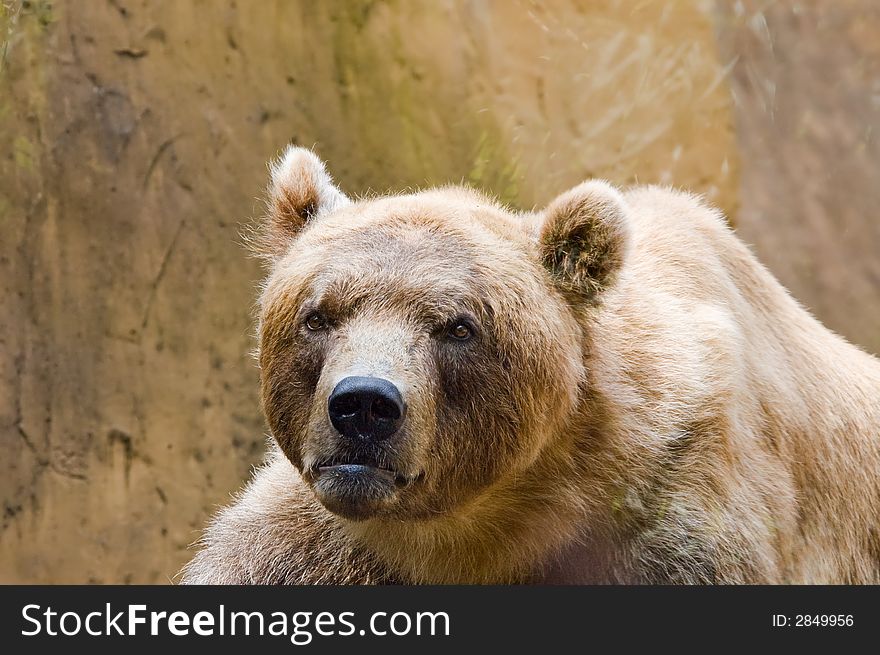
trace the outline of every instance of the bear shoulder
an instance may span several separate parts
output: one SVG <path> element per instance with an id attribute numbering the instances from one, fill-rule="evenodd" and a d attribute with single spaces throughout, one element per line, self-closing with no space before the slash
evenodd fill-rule
<path id="1" fill-rule="evenodd" d="M 338 519 L 331 516 L 311 494 L 295 468 L 280 452 L 273 448 L 263 466 L 256 470 L 251 480 L 234 502 L 220 511 L 212 520 L 199 543 L 200 550 L 183 569 L 181 584 L 378 584 L 390 581 L 374 556 L 369 556 L 349 539 Z"/>

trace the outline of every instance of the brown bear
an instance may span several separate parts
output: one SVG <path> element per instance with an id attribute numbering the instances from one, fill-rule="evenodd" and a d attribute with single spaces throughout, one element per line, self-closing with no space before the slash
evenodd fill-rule
<path id="1" fill-rule="evenodd" d="M 691 195 L 653 186 L 620 192 L 605 182 L 589 181 L 565 193 L 539 213 L 515 213 L 473 190 L 451 187 L 353 202 L 334 186 L 321 161 L 307 149 L 291 148 L 272 167 L 268 216 L 259 247 L 270 264 L 259 306 L 262 406 L 277 445 L 237 500 L 214 519 L 182 580 L 197 583 L 880 583 L 880 362 L 820 326 L 761 265 L 716 212 Z"/>

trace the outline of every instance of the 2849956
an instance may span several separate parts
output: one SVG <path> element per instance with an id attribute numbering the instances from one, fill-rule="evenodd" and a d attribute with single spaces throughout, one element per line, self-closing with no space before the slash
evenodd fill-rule
<path id="1" fill-rule="evenodd" d="M 782 614 L 775 614 L 772 618 L 772 626 L 777 628 L 782 627 L 852 627 L 854 624 L 854 618 L 852 614 L 797 614 L 793 616 Z"/>
<path id="2" fill-rule="evenodd" d="M 852 615 L 836 614 L 838 615 L 814 614 L 806 614 L 804 615 L 795 615 L 794 627 L 835 627 L 839 626 L 850 627 L 855 623 Z"/>

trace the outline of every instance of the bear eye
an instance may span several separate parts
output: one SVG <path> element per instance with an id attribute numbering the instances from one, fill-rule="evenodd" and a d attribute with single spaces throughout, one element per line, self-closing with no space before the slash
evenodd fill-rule
<path id="1" fill-rule="evenodd" d="M 319 313 L 315 312 L 308 316 L 305 321 L 305 325 L 309 331 L 321 331 L 327 327 L 327 321 L 325 317 Z"/>
<path id="2" fill-rule="evenodd" d="M 465 341 L 470 339 L 473 335 L 473 329 L 467 321 L 461 320 L 457 320 L 452 325 L 448 332 L 449 337 L 457 341 Z"/>

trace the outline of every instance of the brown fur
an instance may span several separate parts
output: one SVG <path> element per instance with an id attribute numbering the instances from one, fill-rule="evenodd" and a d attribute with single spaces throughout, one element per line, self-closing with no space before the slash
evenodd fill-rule
<path id="1" fill-rule="evenodd" d="M 273 169 L 267 253 L 273 263 L 261 299 L 261 372 L 264 409 L 278 446 L 236 502 L 216 516 L 183 579 L 192 583 L 451 583 L 563 582 L 568 583 L 880 583 L 880 363 L 822 327 L 788 295 L 714 212 L 692 196 L 652 186 L 620 193 L 603 182 L 588 182 L 568 192 L 539 214 L 514 214 L 475 192 L 452 187 L 349 204 L 311 153 L 292 148 Z M 376 456 L 412 481 L 365 520 L 351 521 L 328 512 L 312 492 L 315 462 L 346 450 L 326 418 L 326 397 L 341 376 L 384 375 L 404 390 L 409 408 L 404 429 Z M 465 344 L 449 343 L 444 326 L 462 314 L 474 323 L 477 337 Z M 305 316 L 317 310 L 329 319 L 327 331 L 310 334 L 301 327 Z"/>

